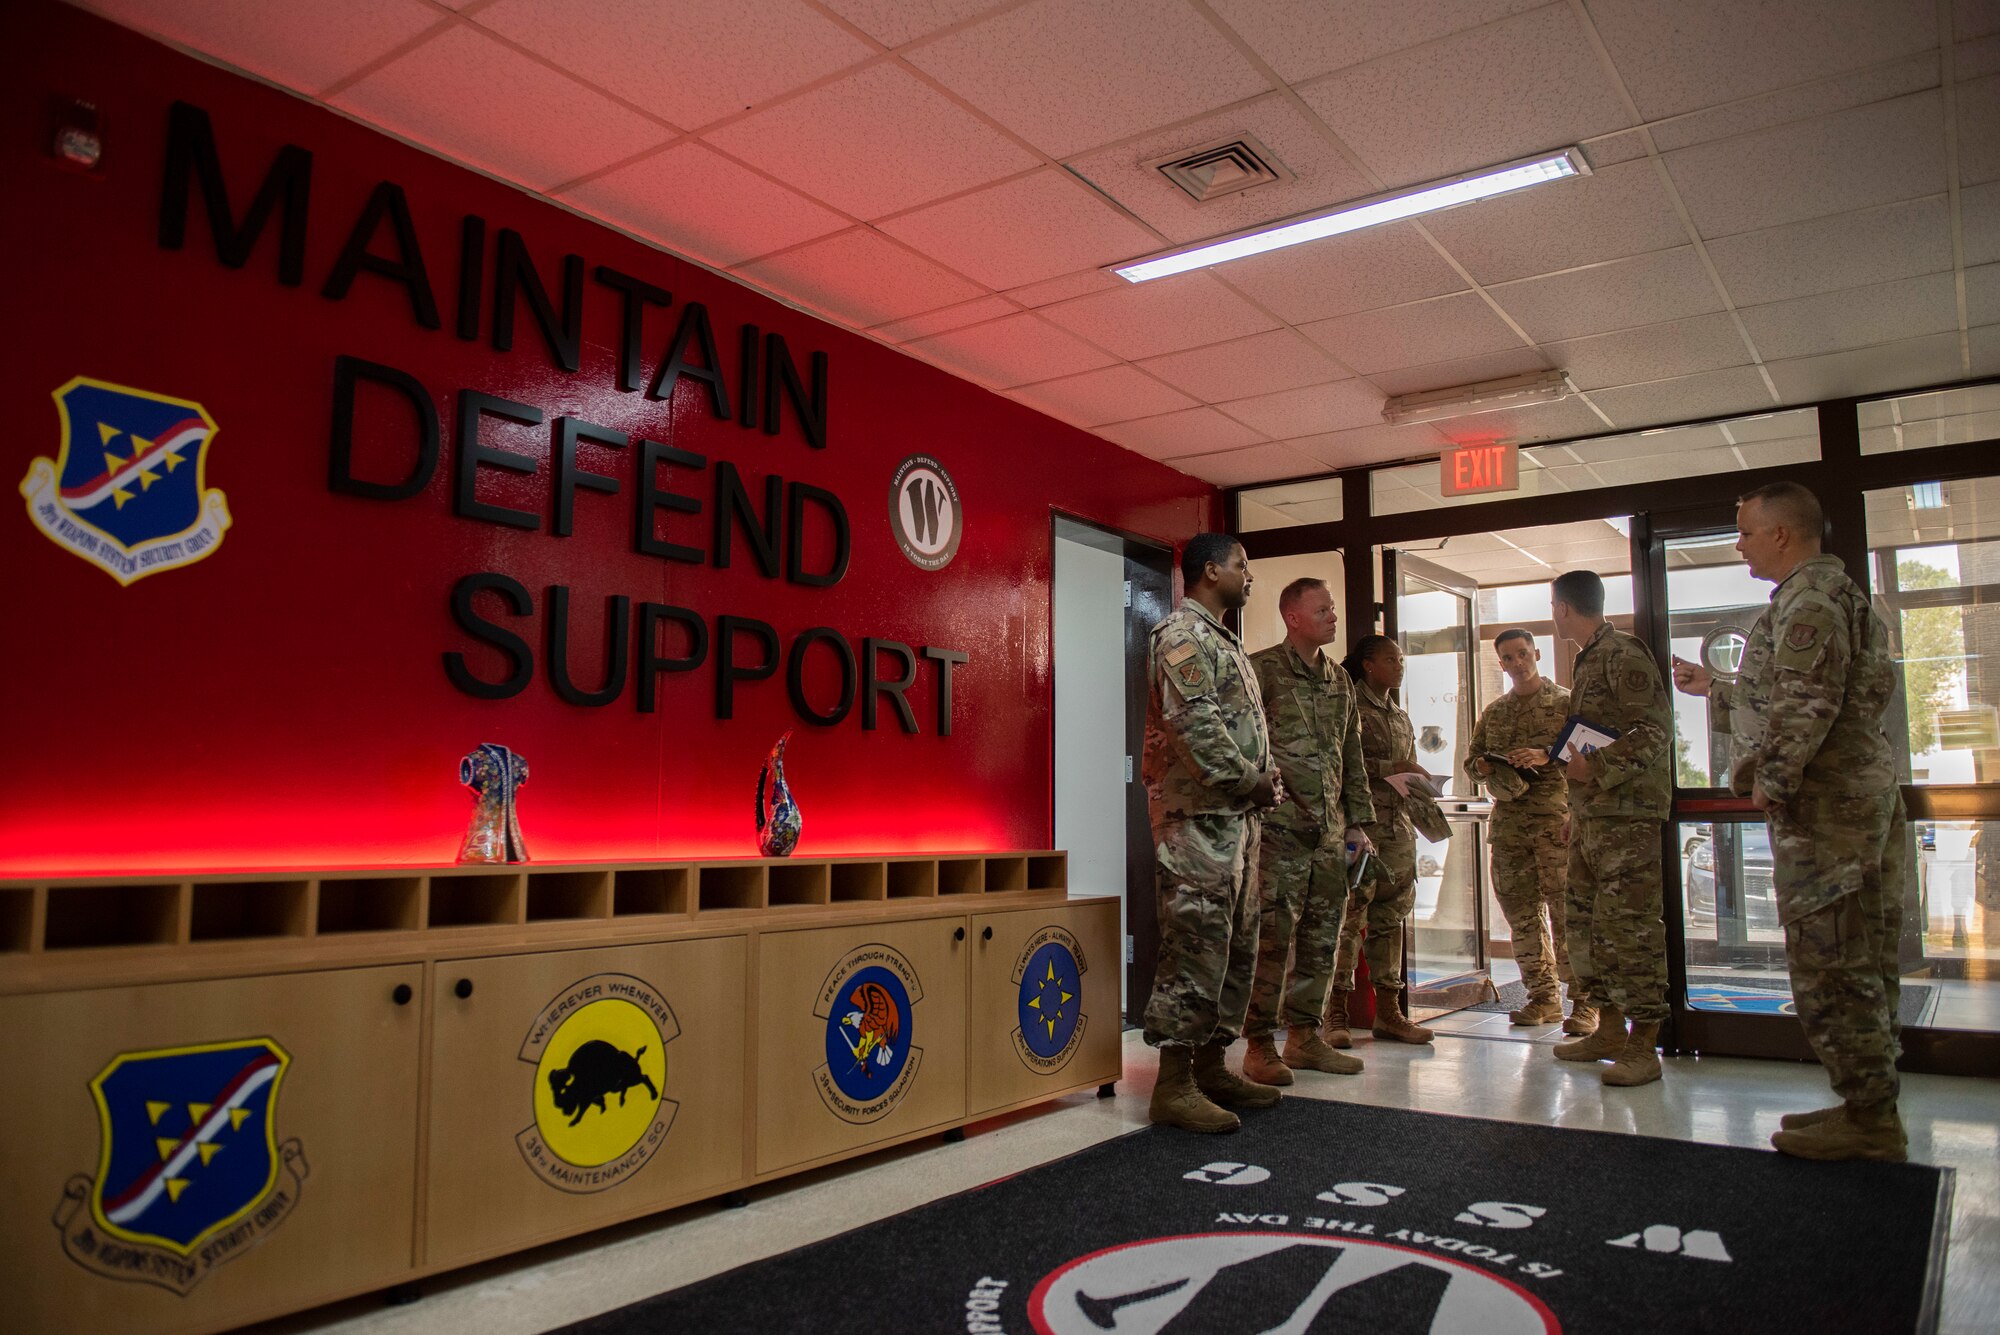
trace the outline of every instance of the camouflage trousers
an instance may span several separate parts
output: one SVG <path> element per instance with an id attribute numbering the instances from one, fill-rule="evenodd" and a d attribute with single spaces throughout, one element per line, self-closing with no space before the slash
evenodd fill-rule
<path id="1" fill-rule="evenodd" d="M 1202 814 L 1159 822 L 1155 827 L 1159 954 L 1153 990 L 1143 1016 L 1145 1041 L 1154 1047 L 1164 1044 L 1200 1046 L 1212 1041 L 1231 1042 L 1242 1032 L 1254 973 L 1258 930 L 1257 850 L 1261 822 L 1259 816 L 1246 814 Z"/>
<path id="2" fill-rule="evenodd" d="M 1344 992 L 1353 989 L 1357 956 L 1365 956 L 1373 986 L 1402 989 L 1403 922 L 1414 907 L 1416 887 L 1416 851 L 1414 830 L 1408 821 L 1401 818 L 1391 825 L 1371 824 L 1364 827 L 1378 848 L 1363 883 L 1350 892 L 1339 936 L 1331 986 Z"/>
<path id="3" fill-rule="evenodd" d="M 1566 929 L 1567 913 L 1566 892 L 1568 853 L 1562 839 L 1562 816 L 1538 813 L 1511 817 L 1501 803 L 1491 826 L 1491 865 L 1496 897 L 1509 925 L 1514 956 L 1531 999 L 1557 999 L 1560 984 L 1572 981 Z"/>
<path id="4" fill-rule="evenodd" d="M 1317 831 L 1304 833 L 1286 827 L 1266 825 L 1259 846 L 1260 911 L 1257 960 L 1244 1034 L 1253 1038 L 1269 1035 L 1277 1027 L 1314 1029 L 1319 1023 L 1342 926 L 1347 893 L 1345 849 L 1338 841 L 1322 846 Z"/>
<path id="5" fill-rule="evenodd" d="M 1785 930 L 1794 1004 L 1807 1037 L 1838 1095 L 1852 1106 L 1879 1106 L 1897 1099 L 1899 974 L 1898 949 L 1903 908 L 1905 821 L 1899 792 L 1870 797 L 1840 798 L 1801 796 L 1786 808 L 1769 813 L 1775 887 Z M 1843 892 L 1822 905 L 1829 887 Z"/>
<path id="6" fill-rule="evenodd" d="M 1593 817 L 1574 815 L 1568 861 L 1567 924 L 1573 1000 L 1598 1007 L 1615 1006 L 1634 1022 L 1659 1022 L 1667 1020 L 1665 938 L 1662 908 L 1661 820 L 1650 817 Z"/>

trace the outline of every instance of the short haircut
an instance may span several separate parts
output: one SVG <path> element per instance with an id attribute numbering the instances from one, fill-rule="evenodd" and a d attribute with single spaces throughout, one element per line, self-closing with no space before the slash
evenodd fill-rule
<path id="1" fill-rule="evenodd" d="M 1309 591 L 1316 589 L 1326 592 L 1328 587 L 1325 580 L 1317 577 L 1300 577 L 1287 584 L 1279 594 L 1278 604 L 1281 614 L 1294 608 Z"/>
<path id="2" fill-rule="evenodd" d="M 1499 646 L 1512 639 L 1518 639 L 1526 641 L 1533 647 L 1535 643 L 1534 636 L 1528 630 L 1518 627 L 1511 627 L 1500 632 L 1494 639 L 1494 645 L 1497 652 Z"/>
<path id="3" fill-rule="evenodd" d="M 1605 604 L 1605 589 L 1601 577 L 1592 570 L 1573 570 L 1558 576 L 1551 584 L 1552 600 L 1565 603 L 1581 616 L 1602 617 Z"/>
<path id="4" fill-rule="evenodd" d="M 1201 583 L 1207 566 L 1210 562 L 1220 565 L 1226 564 L 1232 553 L 1242 545 L 1235 537 L 1223 533 L 1204 532 L 1197 534 L 1188 541 L 1181 555 L 1180 566 L 1185 586 L 1191 589 Z"/>
<path id="5" fill-rule="evenodd" d="M 1827 532 L 1827 524 L 1821 504 L 1813 493 L 1801 484 L 1790 481 L 1776 481 L 1756 488 L 1738 498 L 1739 504 L 1755 501 L 1761 504 L 1775 521 L 1790 531 L 1795 539 L 1810 542 L 1823 542 Z"/>

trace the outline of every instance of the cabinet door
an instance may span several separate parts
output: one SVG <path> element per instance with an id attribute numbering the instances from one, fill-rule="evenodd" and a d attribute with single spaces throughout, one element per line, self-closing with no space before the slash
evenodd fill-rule
<path id="1" fill-rule="evenodd" d="M 768 933 L 759 936 L 757 1171 L 761 1174 L 808 1163 L 961 1118 L 964 1109 L 965 919 L 951 919 Z"/>
<path id="2" fill-rule="evenodd" d="M 397 1281 L 412 1265 L 420 1038 L 421 966 L 413 965 L 0 998 L 0 1064 L 15 1092 L 5 1154 L 0 1161 L 0 1291 L 6 1292 L 7 1327 L 25 1331 L 211 1331 Z"/>
<path id="3" fill-rule="evenodd" d="M 744 1181 L 744 1073 L 747 939 L 735 937 L 441 962 L 434 976 L 426 1263 L 453 1263 L 495 1254 L 718 1193 Z"/>
<path id="4" fill-rule="evenodd" d="M 1083 1086 L 1117 1080 L 1120 1070 L 1120 1024 L 1116 900 L 988 914 L 973 918 L 970 1005 L 967 1032 L 967 1113 L 975 1115 Z"/>

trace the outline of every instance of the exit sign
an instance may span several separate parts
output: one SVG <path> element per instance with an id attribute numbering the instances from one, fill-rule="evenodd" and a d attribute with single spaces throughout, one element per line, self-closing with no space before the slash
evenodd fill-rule
<path id="1" fill-rule="evenodd" d="M 1441 458 L 1441 494 L 1447 497 L 1486 492 L 1519 490 L 1518 446 L 1511 443 L 1479 443 L 1455 446 L 1444 452 Z"/>

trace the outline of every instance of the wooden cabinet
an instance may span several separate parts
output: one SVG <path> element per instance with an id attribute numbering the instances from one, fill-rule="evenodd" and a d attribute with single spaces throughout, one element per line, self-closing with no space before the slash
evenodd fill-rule
<path id="1" fill-rule="evenodd" d="M 408 965 L 0 997 L 0 1063 L 15 1094 L 0 1173 L 0 1290 L 6 1292 L 7 1327 L 24 1331 L 211 1331 L 397 1281 L 412 1267 L 423 966 Z"/>
<path id="2" fill-rule="evenodd" d="M 745 1181 L 745 1083 L 748 940 L 738 935 L 663 943 L 438 962 L 432 984 L 434 1019 L 424 1262 L 452 1265 L 719 1193 Z"/>
<path id="3" fill-rule="evenodd" d="M 756 1172 L 761 1175 L 797 1167 L 962 1119 L 964 1109 L 967 918 L 961 916 L 760 934 L 759 945 Z"/>
<path id="4" fill-rule="evenodd" d="M 1119 958 L 1117 954 L 1117 902 L 1100 902 L 975 915 L 971 921 L 970 994 L 967 1023 L 967 1116 L 975 1116 L 1092 1085 L 1116 1081 L 1120 1070 Z"/>

